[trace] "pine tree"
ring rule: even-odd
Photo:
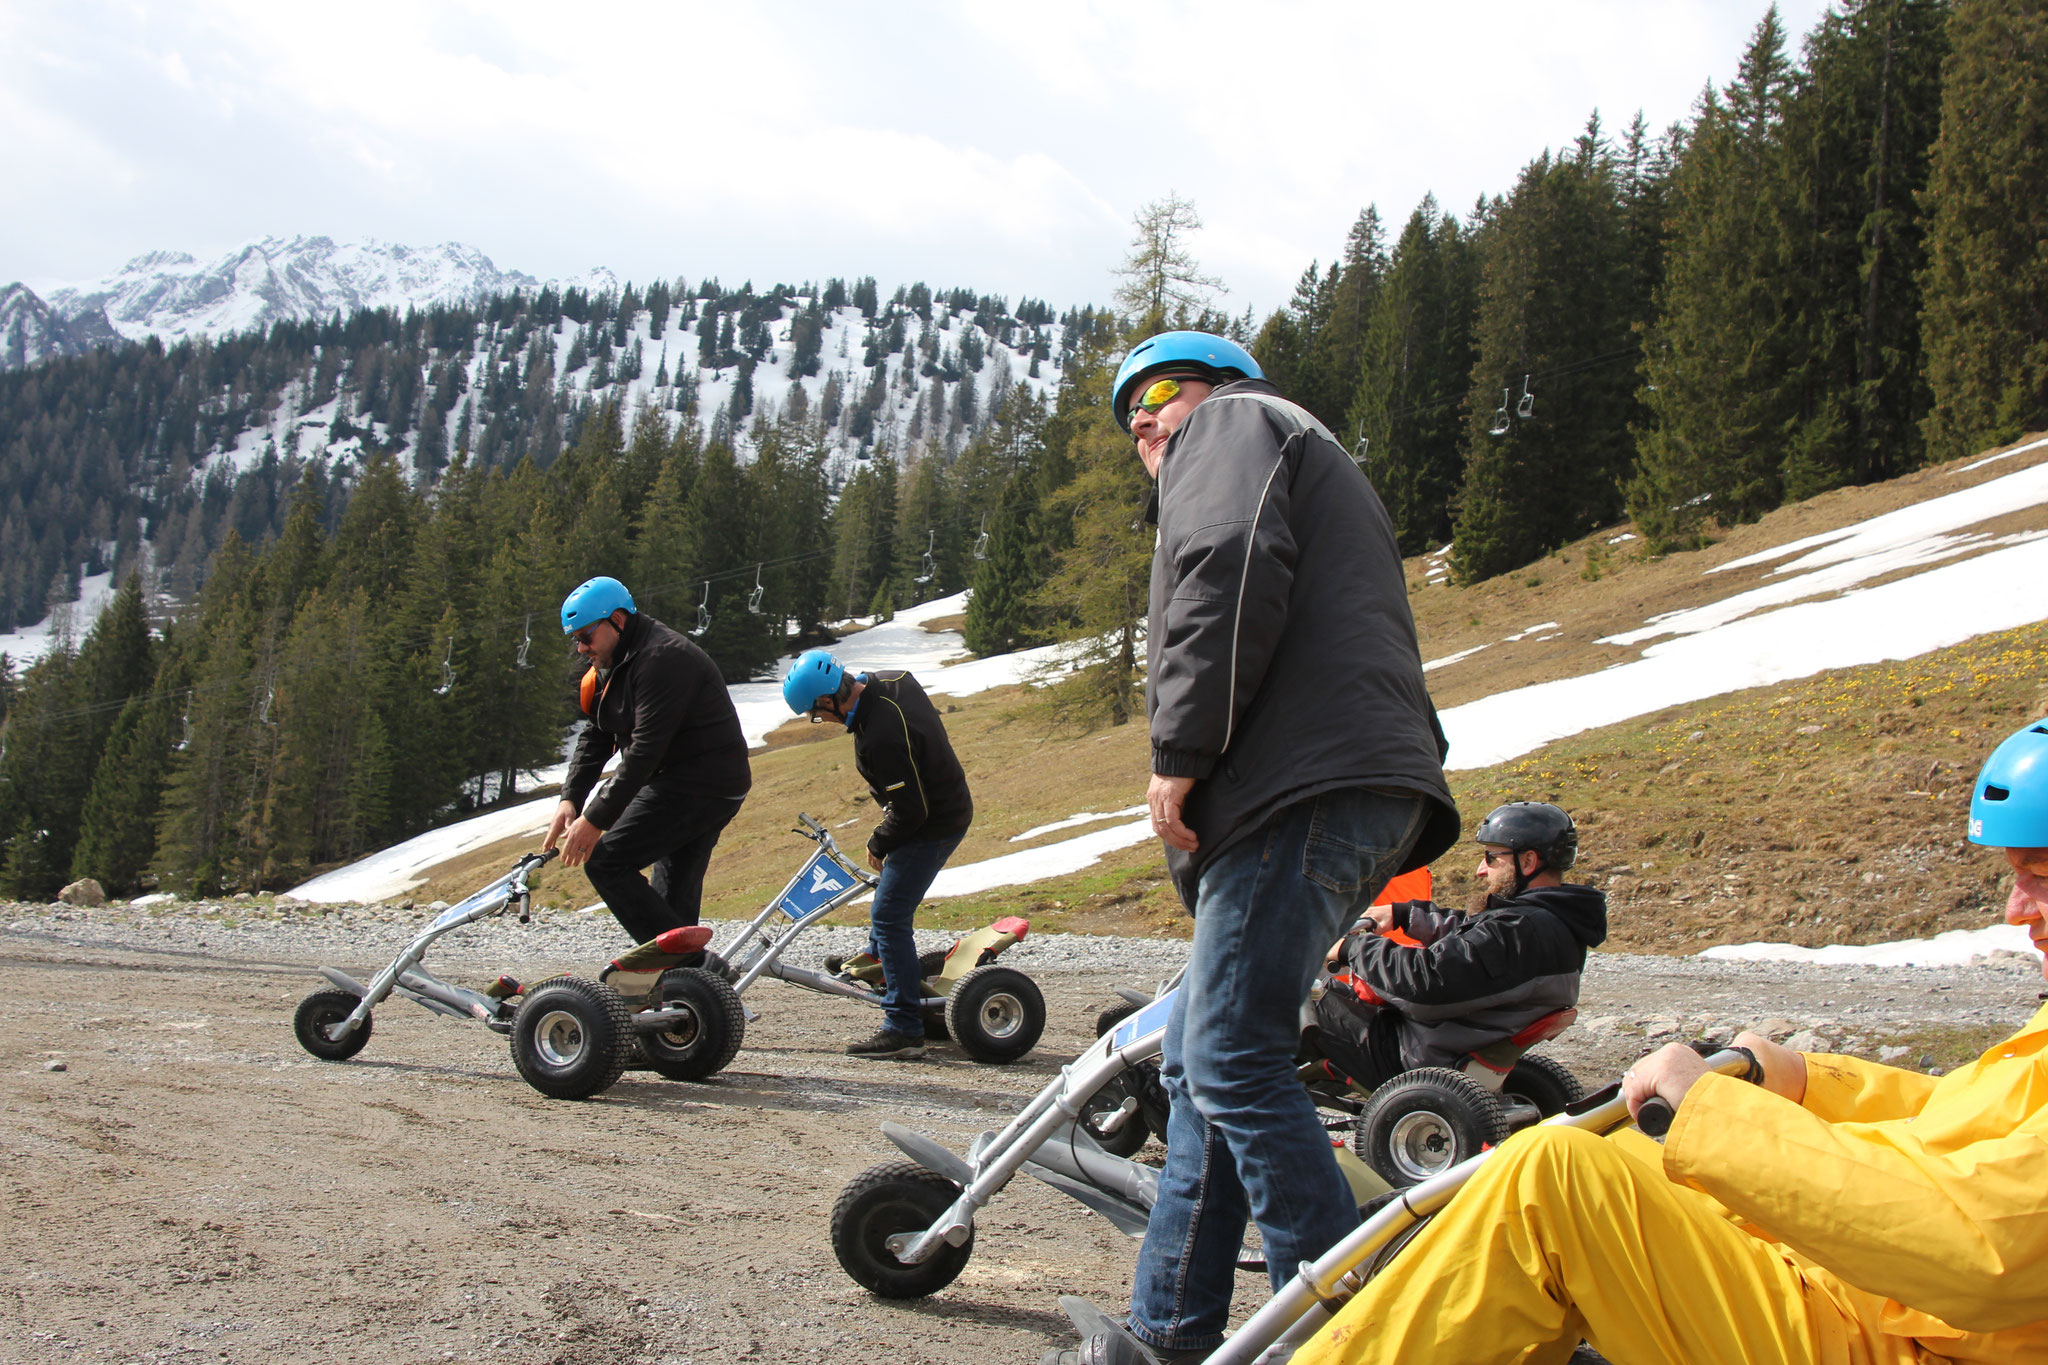
[[[1760,22],[1725,98],[1706,92],[1672,185],[1672,235],[1656,320],[1645,337],[1642,373],[1649,423],[1638,430],[1638,470],[1627,486],[1628,509],[1654,546],[1691,543],[1709,515],[1730,523],[1756,518],[1781,500],[1781,462],[1800,416],[1794,368],[1799,355],[1796,324],[1787,303],[1796,293],[1796,264],[1789,253],[1790,176],[1779,132],[1790,75],[1775,7]]]
[[[1357,433],[1363,444],[1363,466],[1387,508],[1404,554],[1414,554],[1451,539],[1452,501],[1463,475],[1463,407],[1473,368],[1472,324],[1477,292],[1477,254],[1455,217],[1441,213],[1433,197],[1426,196],[1402,230],[1362,341],[1356,394],[1342,429]]]
[[[1477,352],[1466,429],[1466,472],[1456,511],[1454,568],[1469,583],[1518,566],[1614,517],[1619,511],[1618,481],[1631,459],[1631,320],[1623,310],[1628,246],[1611,158],[1594,121],[1568,154],[1538,157],[1526,170],[1489,229],[1475,330]],[[1530,417],[1520,417],[1523,391],[1530,395]]]
[[[1862,0],[1828,12],[1807,41],[1806,66],[1787,105],[1784,131],[1796,195],[1801,415],[1784,463],[1785,496],[1798,500],[1835,486],[1890,477],[1920,463],[1920,427],[1926,408],[1920,349],[1920,274],[1925,265],[1924,228],[1914,202],[1926,185],[1931,150],[1938,131],[1948,0]]]
[[[2048,426],[2048,266],[2040,245],[2048,239],[2048,206],[2039,192],[2048,168],[2048,15],[2029,0],[1962,0],[1947,30],[1951,48],[1944,64],[1941,127],[1925,199],[1932,207],[1924,290],[1923,334],[1932,405],[1923,427],[1930,458],[1941,460],[1969,454]]]

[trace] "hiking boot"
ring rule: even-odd
[[[865,1041],[848,1046],[846,1050],[848,1055],[870,1058],[896,1058],[907,1059],[921,1056],[926,1048],[923,1036],[913,1036],[897,1032],[885,1027]]]
[[[1060,1302],[1083,1335],[1077,1348],[1048,1350],[1042,1358],[1041,1365],[1198,1365],[1211,1354],[1211,1350],[1173,1351],[1149,1346],[1131,1333],[1123,1323],[1107,1317],[1086,1300],[1075,1296],[1062,1296]]]

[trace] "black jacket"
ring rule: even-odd
[[[863,674],[864,687],[848,725],[854,736],[855,765],[885,817],[868,839],[868,850],[882,858],[908,842],[963,833],[971,826],[973,806],[964,771],[953,751],[938,712],[914,677],[905,670]]]
[[[1167,849],[1168,868],[1190,908],[1202,865],[1287,805],[1339,788],[1370,787],[1420,795],[1429,811],[1403,872],[1431,861],[1458,838],[1458,816],[1441,767],[1440,730],[1426,689],[1400,556],[1388,516],[1363,472],[1315,419],[1262,380],[1222,385],[1188,416],[1166,447],[1158,483],[1159,534],[1150,587],[1147,690],[1154,773],[1197,778],[1182,816],[1201,844],[1195,855]]]
[[[642,613],[629,619],[609,671],[600,676],[591,719],[578,736],[562,792],[599,829],[609,829],[647,781],[657,773],[673,773],[675,789],[695,795],[743,798],[752,784],[747,748],[732,700],[717,666],[693,641]],[[615,752],[622,758],[614,775],[600,783],[603,768]],[[597,794],[584,804],[594,786]]]
[[[1366,932],[1347,941],[1343,956],[1347,971],[1403,1016],[1401,1048],[1405,1066],[1460,1066],[1467,1054],[1508,1038],[1547,1014],[1576,1005],[1586,951],[1604,941],[1607,929],[1605,894],[1588,886],[1567,884],[1528,889],[1516,898],[1489,897],[1487,910],[1474,914],[1443,910],[1424,900],[1392,906],[1394,925],[1425,946],[1417,949]]]

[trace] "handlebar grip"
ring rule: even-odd
[[[1660,1139],[1665,1136],[1675,1118],[1675,1111],[1668,1102],[1659,1097],[1652,1097],[1641,1105],[1636,1116],[1637,1127],[1647,1136]]]

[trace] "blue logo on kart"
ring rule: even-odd
[[[1167,992],[1145,1006],[1117,1026],[1112,1046],[1120,1051],[1137,1039],[1163,1029],[1167,1022],[1177,990]]]
[[[793,921],[800,921],[827,910],[853,888],[842,871],[822,849],[812,855],[794,877],[778,902],[778,908]]]

